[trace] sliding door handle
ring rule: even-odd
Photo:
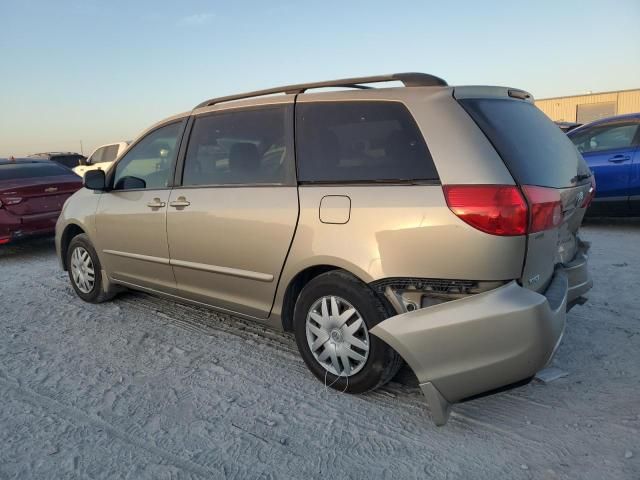
[[[169,203],[170,206],[176,208],[181,208],[186,207],[190,205],[190,202],[186,200],[185,196],[181,196],[176,199],[176,200]]]
[[[147,203],[147,206],[151,208],[161,208],[167,205],[166,204],[166,203],[160,200],[160,198],[154,198],[153,200]]]

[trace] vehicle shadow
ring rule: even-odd
[[[15,259],[24,256],[31,256],[35,254],[40,254],[55,253],[55,247],[54,236],[50,235],[49,236],[37,237],[17,240],[6,245],[0,245],[0,260],[7,258]]]

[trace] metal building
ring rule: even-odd
[[[629,113],[640,112],[640,89],[627,90],[595,93],[580,95],[541,99],[535,101],[536,106],[554,121],[561,121],[583,123],[587,123],[600,118]]]

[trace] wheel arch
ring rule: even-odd
[[[348,273],[360,281],[368,287],[368,282],[363,279],[362,276],[356,274],[349,269],[334,264],[326,263],[308,266],[301,270],[290,279],[284,292],[281,310],[280,314],[281,318],[281,325],[283,330],[289,332],[293,332],[293,317],[295,305],[298,298],[304,287],[313,279],[322,274],[332,271],[340,271]],[[372,289],[375,295],[380,298],[388,311],[390,306],[387,299],[379,295]]]
[[[61,236],[60,243],[61,260],[64,271],[68,271],[67,258],[67,251],[72,239],[78,235],[82,234],[86,234],[86,231],[76,223],[69,223],[65,228]]]

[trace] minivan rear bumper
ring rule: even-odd
[[[516,280],[490,291],[392,317],[375,326],[371,332],[395,349],[413,370],[427,399],[435,424],[440,425],[446,423],[451,403],[530,378],[549,363],[562,339],[568,303],[576,299],[591,288],[592,283],[587,270],[586,244],[582,244],[579,253],[570,264],[558,268],[544,295],[521,287]]]

